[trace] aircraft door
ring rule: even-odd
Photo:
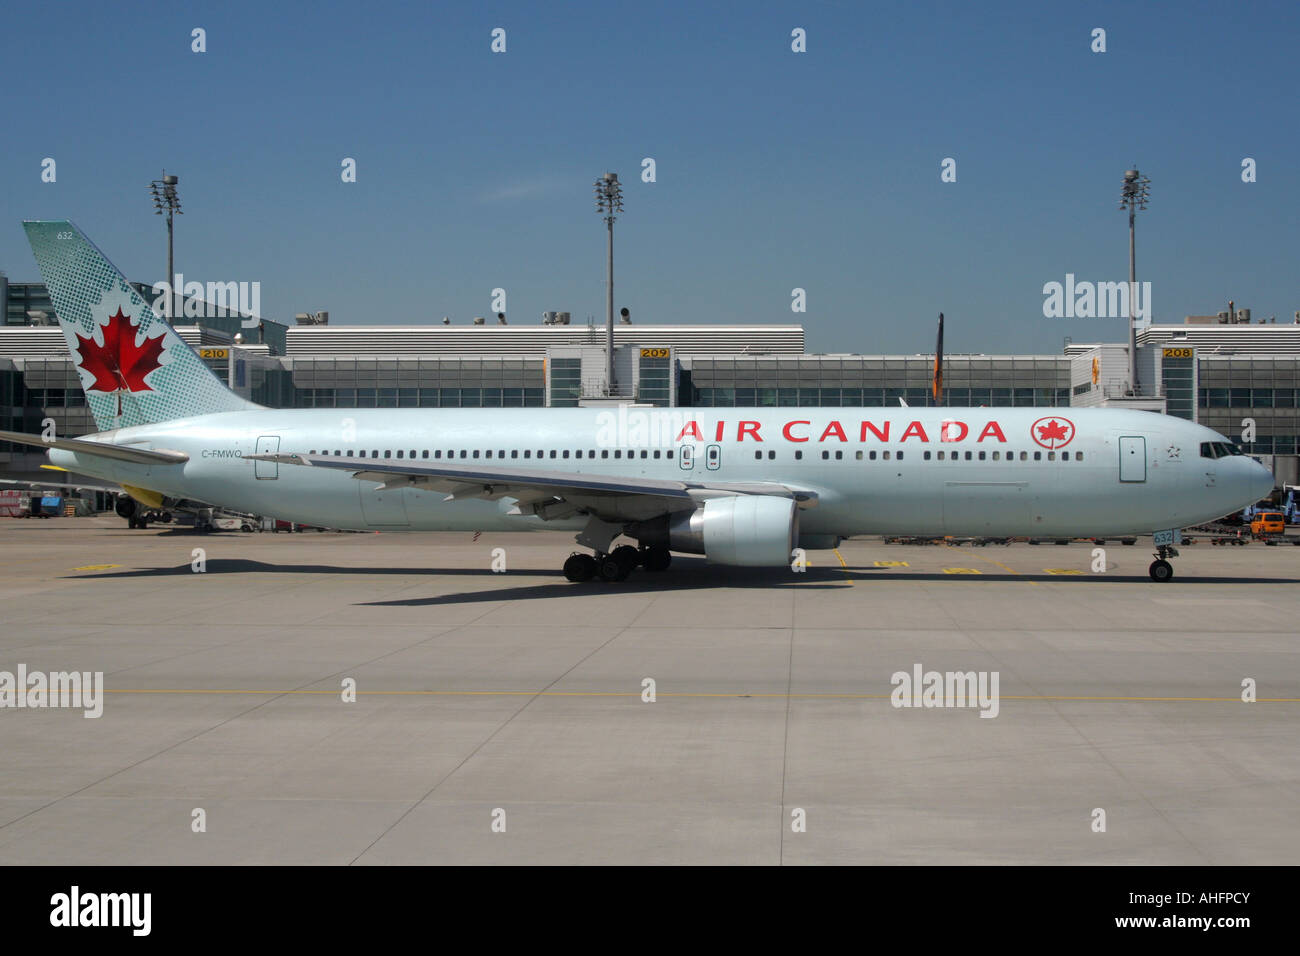
[[[1119,437],[1119,481],[1124,482],[1146,482],[1147,473],[1145,438],[1138,436]]]
[[[410,524],[406,508],[406,489],[400,488],[380,489],[379,482],[358,481],[361,510],[366,525],[372,527],[400,527]]]
[[[694,445],[684,444],[679,447],[678,454],[679,466],[682,471],[690,471],[694,470],[695,452]]]
[[[944,533],[959,535],[1033,534],[1034,530],[1035,497],[1028,482],[945,481],[942,500]]]
[[[278,463],[271,461],[255,460],[255,479],[268,479],[272,480],[278,478]],[[278,454],[280,440],[279,436],[259,436],[256,441],[256,454]]]
[[[720,445],[716,444],[712,444],[706,447],[706,468],[709,470],[718,470],[720,466]]]

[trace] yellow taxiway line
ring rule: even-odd
[[[641,691],[608,692],[592,691],[501,690],[356,690],[357,696],[514,696],[567,697],[641,697]],[[1214,702],[1243,703],[1239,697],[1129,696],[1107,695],[1003,695],[1000,700],[1045,701],[1135,702]],[[341,689],[317,690],[299,689],[295,690],[215,689],[192,688],[184,689],[106,689],[103,693],[129,695],[264,695],[268,696],[295,695],[338,696],[343,693]],[[656,697],[700,698],[840,699],[853,700],[889,700],[893,694],[810,693],[679,692],[657,692]],[[1259,703],[1300,703],[1300,698],[1258,698]]]

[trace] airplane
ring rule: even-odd
[[[623,581],[636,568],[664,571],[675,553],[703,554],[707,563],[736,566],[791,566],[802,550],[834,548],[844,536],[875,534],[1071,537],[1113,537],[1158,532],[1150,577],[1160,583],[1173,578],[1174,531],[1236,510],[1272,491],[1273,475],[1216,431],[1178,418],[1133,410],[1029,407],[855,408],[424,408],[272,409],[247,401],[228,390],[71,221],[25,221],[24,225],[100,432],[71,440],[0,431],[0,439],[46,448],[50,462],[85,475],[239,511],[345,530],[468,531],[574,530],[586,552],[571,553],[562,570],[570,581]]]

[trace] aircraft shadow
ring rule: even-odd
[[[669,571],[655,573],[637,571],[623,583],[592,581],[580,585],[563,580],[558,569],[513,569],[499,575],[488,568],[441,567],[378,567],[305,564],[274,564],[251,560],[208,558],[205,574],[289,574],[484,578],[504,581],[524,577],[549,579],[546,583],[385,601],[361,602],[358,606],[418,606],[475,603],[610,593],[638,594],[730,588],[735,589],[810,588],[820,590],[845,587],[854,582],[882,583],[890,579],[906,583],[1047,583],[1085,586],[1112,583],[1155,585],[1145,573],[1125,574],[1110,573],[1067,575],[992,573],[962,575],[849,565],[845,567],[817,566],[796,574],[785,568],[746,568],[710,566],[701,559],[677,558]],[[1300,578],[1251,576],[1219,577],[1176,575],[1159,593],[1170,593],[1180,586],[1211,584],[1300,584]],[[95,573],[63,575],[65,579],[146,578],[188,576],[195,574],[188,562],[176,566],[111,570]]]
[[[564,581],[546,584],[362,603],[356,606],[402,607],[468,604],[554,597],[611,594],[648,594],[726,588],[841,589],[849,586],[850,581],[868,581],[879,584],[879,577],[859,572],[878,572],[886,569],[848,569],[852,575],[840,568],[810,569],[796,577],[781,568],[765,574],[742,573],[747,569],[730,569],[742,574],[711,574],[707,572],[722,569],[682,569],[682,573],[665,572],[653,575],[639,573],[620,583],[588,582],[580,585]],[[1112,583],[1144,584],[1156,587],[1147,575],[1101,575],[1079,576],[988,574],[966,576],[937,573],[912,573],[892,576],[903,582],[1025,583],[1030,582],[1072,583],[1078,585]],[[1294,578],[1216,578],[1187,576],[1161,586],[1168,593],[1179,584],[1267,584],[1294,583]]]
[[[1077,574],[1056,575],[1039,573],[1026,573],[1022,574],[981,572],[973,575],[951,574],[940,572],[895,572],[889,576],[906,581],[964,581],[969,583],[986,582],[1033,582],[1080,585],[1114,583],[1140,583],[1155,585],[1147,573],[1118,574],[1113,572],[1097,573],[1084,572]],[[1300,578],[1288,577],[1232,576],[1196,576],[1180,574],[1175,564],[1175,577],[1165,585],[1171,587],[1194,584],[1285,584],[1300,583]],[[881,571],[890,569],[857,568],[850,566],[847,570],[856,571]]]
[[[739,589],[833,589],[849,586],[840,568],[809,568],[796,576],[786,569],[714,567],[702,563],[692,567],[675,561],[673,568],[662,573],[637,572],[623,582],[604,582],[597,580],[577,584],[560,579],[546,584],[381,601],[363,602],[357,606],[396,607],[466,604],[559,597],[597,596],[609,594],[650,594],[726,588]]]
[[[273,564],[243,559],[207,558],[205,574],[257,574],[272,573],[390,575],[475,576],[494,576],[489,568],[387,567],[338,566],[294,564]],[[188,576],[195,574],[189,562],[170,567],[141,568],[106,571],[100,573],[68,575],[64,577],[80,579],[137,577]],[[522,569],[509,571],[510,575],[528,575],[546,577],[556,576],[559,572],[552,569]]]

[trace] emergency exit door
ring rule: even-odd
[[[255,460],[255,478],[260,479],[278,479],[278,463],[273,461]],[[278,454],[280,440],[279,436],[259,436],[256,442],[256,454],[260,455],[267,454]]]
[[[1119,438],[1119,481],[1124,482],[1144,482],[1146,478],[1146,461],[1145,438],[1138,436],[1128,436]]]

